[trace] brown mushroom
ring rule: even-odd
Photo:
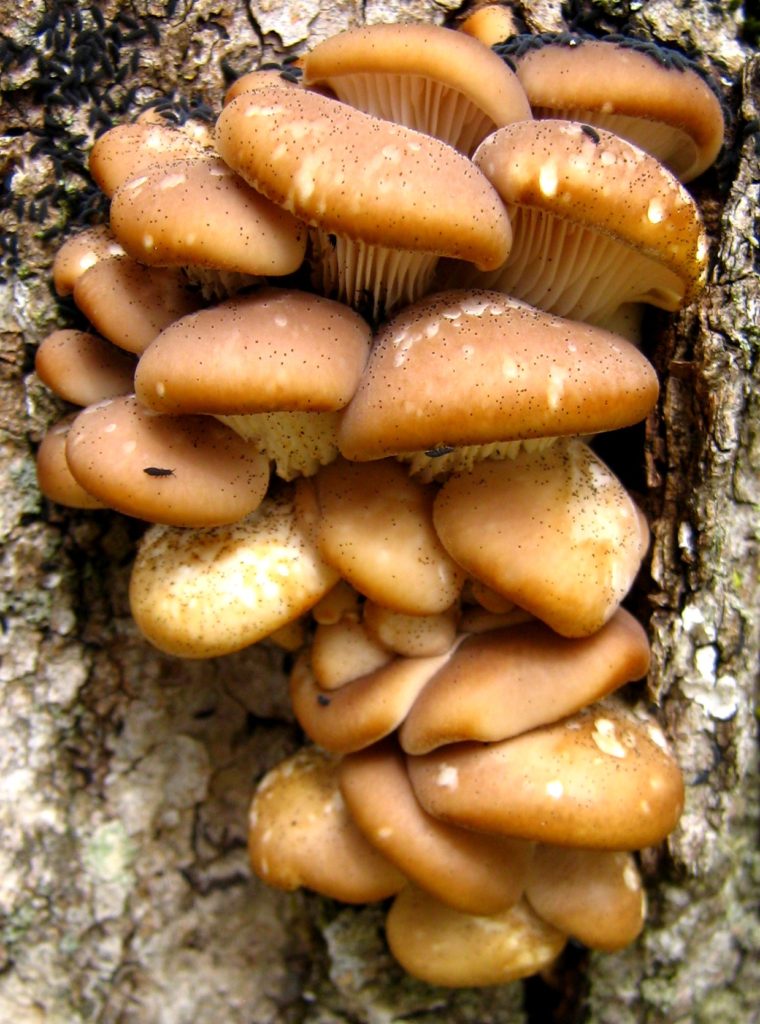
[[[40,344],[35,355],[35,369],[38,376],[55,394],[76,405],[85,406],[96,404],[104,399],[131,393],[134,388],[134,376],[136,361],[130,356],[96,335],[87,332],[71,329],[60,329],[47,336]]]

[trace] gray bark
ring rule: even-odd
[[[2,168],[14,200],[2,209],[7,279],[0,287],[0,413],[2,590],[0,766],[0,1019],[22,1024],[147,1024],[388,1022],[404,1019],[513,1024],[534,1020],[630,1024],[752,1021],[760,1003],[760,929],[754,910],[760,864],[757,855],[756,679],[760,638],[758,563],[759,444],[757,222],[760,161],[756,150],[760,65],[741,40],[740,12],[707,2],[588,3],[581,6],[598,27],[629,27],[694,49],[725,88],[737,161],[695,185],[713,234],[714,267],[704,299],[674,322],[657,321],[651,342],[663,383],[661,407],[648,425],[646,504],[655,532],[650,571],[640,586],[640,608],[650,623],[655,659],[648,691],[677,749],[689,785],[685,815],[666,849],[644,852],[651,916],[642,940],[618,955],[587,955],[573,950],[544,981],[480,991],[444,992],[409,980],[394,966],[383,945],[381,911],[340,907],[307,895],[274,893],[250,877],[245,852],[245,812],[255,778],[297,745],[279,655],[266,645],[210,662],[186,663],[161,655],[141,640],[129,616],[125,587],[140,525],[106,512],[77,513],[43,502],[35,487],[33,448],[62,409],[30,372],[33,347],[67,313],[50,298],[49,266],[85,185],[75,166],[92,137],[93,100],[58,104],[45,120],[39,97],[57,42],[34,31],[57,7],[39,0],[23,0],[0,11],[5,57]],[[99,85],[118,118],[125,118],[129,88],[140,86],[131,102],[145,102],[161,92],[200,97],[215,107],[224,88],[223,57],[238,73],[281,52],[293,52],[352,23],[415,18],[442,22],[458,5],[442,0],[299,0],[164,2],[114,0],[101,6],[109,25],[126,13],[161,34],[129,40],[130,23],[123,19],[121,51],[109,57],[114,72],[127,68],[124,83]],[[563,27],[562,4],[538,0],[517,6],[532,31]],[[54,133],[68,195],[49,196],[47,213],[29,206],[62,170],[39,141]],[[73,42],[94,23],[85,11],[83,26],[70,28]]]

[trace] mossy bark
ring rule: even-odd
[[[757,882],[756,678],[760,641],[757,540],[760,467],[758,233],[760,66],[741,37],[740,13],[706,1],[562,4],[545,0],[514,5],[532,31],[560,28],[572,17],[583,28],[636,31],[691,48],[721,82],[731,114],[728,159],[694,186],[712,233],[714,264],[705,298],[676,321],[652,319],[649,343],[663,382],[661,406],[648,425],[640,493],[654,527],[651,565],[639,588],[638,608],[650,623],[655,659],[648,690],[683,764],[689,790],[684,818],[666,849],[644,852],[651,915],[643,939],[622,954],[590,956],[573,948],[547,978],[491,990],[448,993],[410,981],[394,966],[383,945],[381,911],[348,909],[308,896],[275,894],[249,877],[245,851],[246,807],[255,778],[299,742],[288,707],[280,656],[266,645],[210,662],[182,662],[160,655],[140,639],[129,617],[125,586],[140,525],[108,512],[78,513],[51,506],[35,490],[34,447],[61,409],[31,372],[35,344],[71,311],[53,299],[49,284],[51,256],[72,223],[92,215],[81,160],[96,130],[163,93],[218,107],[226,77],[362,21],[452,18],[458,6],[444,0],[254,0],[248,5],[228,0],[112,0],[96,8],[22,0],[0,12],[3,64],[2,232],[5,279],[0,286],[0,416],[2,584],[0,754],[0,1018],[17,1024],[266,1022],[493,1021],[502,1024],[548,1020],[623,1024],[750,1021],[760,1000],[760,927],[752,911]]]

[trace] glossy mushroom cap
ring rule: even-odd
[[[129,255],[143,263],[155,266],[194,266],[257,276],[280,276],[296,271],[303,260],[306,243],[306,228],[292,216],[246,184],[217,157],[209,156],[201,159],[181,160],[152,167],[121,185],[113,195],[110,213],[111,228]]]
[[[486,283],[559,315],[599,323],[625,303],[645,302],[673,312],[693,300],[705,283],[708,245],[697,205],[679,181],[653,157],[612,133],[568,121],[544,120],[507,125],[483,142],[472,158],[498,190],[510,213],[514,235],[513,247],[501,271],[488,277]]]
[[[332,99],[300,89],[272,86],[242,95],[225,107],[217,123],[217,147],[222,158],[248,183],[316,229],[314,243],[320,289],[353,305],[369,307],[376,319],[382,310],[419,296],[427,286],[438,258],[444,254],[470,261],[483,268],[496,268],[507,256],[511,239],[508,218],[494,189],[466,157],[439,140],[367,114]]]
[[[341,460],[321,469],[313,481],[318,515],[315,537],[320,553],[355,589],[386,608],[413,615],[425,615],[443,612],[455,603],[465,576],[442,546],[433,528],[432,515],[434,490],[412,479],[398,462],[387,460],[362,465]]]
[[[266,460],[241,438],[220,423],[204,417],[167,417],[145,410],[131,394],[103,401],[80,412],[68,435],[66,454],[72,474],[83,487],[111,508],[151,522],[182,526],[211,526],[233,522],[249,514],[261,503],[269,482],[269,469]]]
[[[450,464],[447,453],[451,447],[504,445],[496,451],[503,456],[516,447],[510,442],[616,429],[643,419],[656,401],[658,386],[653,368],[632,344],[599,328],[560,319],[497,292],[453,290],[427,297],[396,315],[379,330],[364,375],[339,427],[338,443],[345,458],[361,461],[408,453],[429,453],[427,469]],[[452,459],[466,464],[465,453],[454,453]],[[486,447],[479,457],[494,450]]]
[[[249,813],[249,853],[253,869],[267,884],[290,891],[304,886],[331,898],[351,903],[364,903],[384,899],[400,890],[405,883],[404,876],[367,841],[351,819],[338,787],[336,761],[315,748],[304,748],[271,770],[259,784]]]
[[[386,741],[369,749],[343,758],[338,769],[340,787],[352,818],[367,839],[413,883],[455,909],[474,914],[495,914],[515,904],[521,898],[533,850],[532,844],[519,840],[477,834],[448,825],[433,818],[422,809],[413,793],[402,754],[392,741]]]
[[[682,775],[655,720],[635,714],[613,698],[608,698],[574,715],[508,740],[490,744],[464,743],[443,747],[430,754],[408,758],[410,777],[417,797],[429,814],[462,827],[564,846],[612,850],[635,850],[661,842],[674,829],[683,807],[684,791]]]
[[[564,36],[554,41],[549,37],[522,36],[497,47],[497,52],[513,64],[537,118],[567,118],[612,131],[653,154],[684,182],[694,179],[715,161],[723,141],[724,123],[720,101],[697,67],[677,52],[646,41],[633,39],[599,40]]]
[[[354,394],[370,350],[371,334],[368,325],[357,313],[337,302],[302,291],[264,288],[182,318],[168,326],[141,356],[136,378],[136,393],[147,406],[163,413],[196,412],[219,415],[283,411],[334,412],[344,407]]]
[[[456,987],[499,985],[538,973],[552,964],[565,946],[567,936],[539,918],[524,901],[495,915],[465,914],[447,906],[420,889],[408,885],[395,899],[386,922],[386,936],[392,953],[404,969],[414,977],[433,985]]]
[[[53,263],[53,282],[57,294],[63,296],[71,293],[77,280],[83,273],[100,260],[124,255],[124,249],[114,236],[109,227],[104,224],[94,227],[85,229],[68,238],[58,250]]]
[[[237,651],[260,640],[304,614],[337,583],[337,573],[320,559],[306,531],[294,520],[292,495],[287,493],[265,499],[253,514],[235,523],[212,529],[187,530],[156,526],[146,532],[139,547],[130,582],[130,605],[137,627],[157,648],[182,657],[205,658]]]
[[[178,270],[171,268],[149,268],[125,256],[97,262],[76,281],[73,296],[76,304],[100,334],[119,347],[135,354],[140,354],[158,334],[173,321],[198,309],[202,303],[200,297],[189,288],[186,278]]]
[[[526,899],[541,918],[590,947],[607,951],[619,950],[634,941],[643,928],[646,911],[646,900],[639,873],[633,856],[626,852],[575,849],[538,845],[531,860],[526,887]]]
[[[89,171],[102,191],[109,197],[125,182],[152,167],[181,159],[203,159],[209,155],[209,148],[187,131],[161,123],[143,122],[117,125],[100,136],[95,142],[89,156]]]
[[[457,26],[458,30],[474,37],[490,47],[520,33],[520,25],[513,11],[503,4],[495,4],[480,5]]]
[[[548,624],[562,636],[589,636],[611,617],[633,583],[648,546],[649,534],[645,520],[620,482],[584,442],[569,438],[540,453],[522,452],[513,460],[480,462],[472,471],[454,476],[443,485],[434,503],[434,529],[452,558],[469,573]]]
[[[541,623],[533,622],[467,637],[422,691],[402,725],[399,739],[405,751],[420,755],[445,744],[468,740],[487,742],[503,740],[569,715],[630,681],[644,677],[649,667],[649,646],[644,628],[628,613],[619,609],[611,621],[590,637],[579,639],[562,638]]]
[[[532,117],[530,105],[516,76],[493,52],[471,37],[435,25],[418,24],[376,24],[349,29],[321,42],[304,56],[304,85],[328,86],[340,100],[371,114],[429,134],[470,155],[482,139],[500,125]]]
[[[85,509],[97,509],[107,507],[104,503],[84,489],[77,481],[72,474],[66,458],[66,443],[69,431],[76,415],[72,414],[50,427],[42,440],[36,453],[36,471],[38,487],[44,496],[57,503],[69,507]]]
[[[73,329],[60,329],[47,336],[40,344],[35,356],[35,370],[42,381],[56,394],[75,405],[86,406],[95,404],[104,399],[131,393],[134,389],[134,374],[136,363],[134,359],[97,335]]]

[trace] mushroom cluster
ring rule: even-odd
[[[81,409],[51,429],[38,451],[39,487],[53,500],[81,508],[111,508],[149,522],[131,573],[130,606],[142,634],[161,650],[189,659],[224,655],[269,637],[295,653],[290,684],[294,713],[311,743],[264,777],[250,807],[250,854],[255,873],[284,890],[302,886],[351,903],[395,898],[386,921],[390,950],[412,976],[448,986],[496,984],[540,971],[558,956],[569,937],[606,951],[631,943],[644,925],[644,894],[633,852],[662,841],[675,826],[683,803],[682,776],[655,719],[622,697],[620,688],[647,675],[650,650],[644,629],[622,606],[649,546],[646,517],[593,447],[593,436],[641,422],[657,402],[657,377],[639,345],[641,303],[673,311],[694,299],[706,278],[707,243],[697,205],[683,185],[714,161],[723,132],[720,104],[697,70],[678,56],[630,40],[505,36],[505,12],[498,8],[453,28],[386,24],[349,30],[316,46],[294,65],[247,74],[230,88],[212,134],[202,125],[169,126],[150,111],[101,135],[91,154],[91,173],[110,201],[110,221],[66,241],[53,266],[56,291],[73,297],[89,328],[58,330],[39,347],[36,372],[56,394]]]

